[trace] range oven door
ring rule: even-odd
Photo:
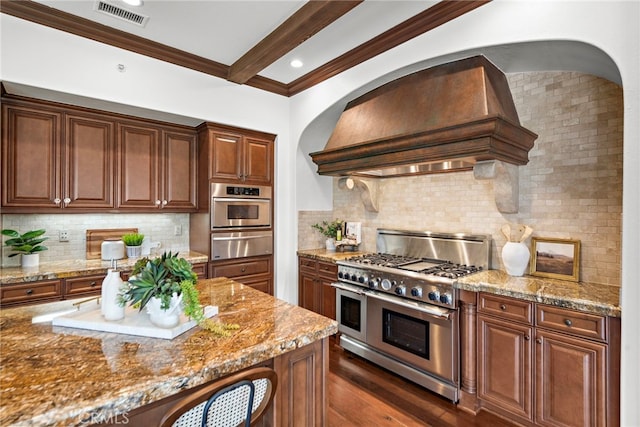
[[[415,302],[376,292],[368,293],[367,304],[367,344],[381,352],[418,369],[440,378],[452,384],[458,384],[459,370],[458,324],[457,311]]]
[[[340,333],[347,335],[362,341],[366,341],[367,302],[367,298],[362,289],[352,285],[339,282],[331,284],[336,290],[336,319],[338,323],[338,329]]]

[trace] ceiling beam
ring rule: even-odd
[[[304,75],[288,84],[288,95],[292,96],[380,54],[397,46],[413,38],[431,30],[475,9],[490,2],[492,0],[470,0],[466,1],[452,0],[443,0],[426,10],[406,20],[383,33]]]
[[[326,27],[364,1],[362,0],[342,0],[338,1],[328,0],[314,0],[306,3],[277,28],[263,39],[229,67],[228,80],[236,83],[243,84],[264,69]]]

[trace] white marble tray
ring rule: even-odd
[[[117,321],[106,321],[103,317],[99,306],[90,310],[81,310],[66,314],[61,315],[52,319],[52,325],[106,332],[166,339],[172,339],[178,336],[196,326],[196,321],[190,319],[183,314],[179,324],[173,328],[161,328],[152,324],[145,310],[141,311],[130,307],[125,307],[125,317]],[[205,306],[205,316],[210,317],[215,316],[218,312],[218,306]]]

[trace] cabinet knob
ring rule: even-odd
[[[70,203],[71,199],[67,197],[63,200],[65,204],[65,205],[69,203]]]
[[[242,273],[246,272],[246,267],[242,267],[241,270],[241,272],[244,272]]]
[[[163,200],[162,203],[163,207],[164,206],[168,204],[167,200]]]
[[[525,341],[529,341],[530,340],[530,336],[529,335],[525,335],[524,338]]]
[[[59,205],[61,203],[61,199],[59,198],[55,198],[54,201],[55,204]]]
[[[92,281],[90,284],[91,287],[95,287],[97,284],[97,282],[96,281]]]
[[[500,309],[504,311],[505,309],[506,311],[506,305],[502,304],[500,305]]]
[[[537,340],[536,338],[536,343],[541,344],[542,344],[542,340],[543,339],[539,338]]]
[[[161,205],[161,201],[160,200],[156,200],[155,203],[155,205],[159,206]]]
[[[30,295],[33,294],[33,289],[29,289],[25,291],[26,295]]]
[[[570,319],[566,319],[565,318],[564,323],[567,327],[571,327],[572,325],[572,321]]]

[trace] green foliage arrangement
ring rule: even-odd
[[[183,258],[178,258],[178,253],[166,252],[156,259],[142,258],[135,263],[132,271],[132,275],[120,294],[120,301],[122,305],[130,304],[142,310],[153,296],[161,299],[161,309],[169,309],[172,294],[182,295],[182,301],[185,314],[197,322],[199,326],[221,336],[230,336],[230,330],[238,329],[240,325],[217,322],[205,316],[204,309],[199,299],[199,295],[195,285],[197,281],[197,275],[193,272],[191,264]]]
[[[126,246],[139,246],[143,243],[144,235],[139,233],[129,233],[122,236],[122,240]]]
[[[330,222],[326,221],[322,221],[322,223],[317,223],[312,225],[312,229],[313,228],[317,230],[327,238],[336,238],[337,234],[337,231],[343,227],[344,221],[337,219]]]
[[[0,233],[11,238],[5,241],[5,246],[10,247],[15,252],[9,255],[9,257],[13,257],[19,254],[32,254],[49,249],[41,243],[48,239],[48,237],[40,237],[47,231],[43,229],[29,231],[23,234],[21,234],[17,231],[9,229],[3,229]]]

